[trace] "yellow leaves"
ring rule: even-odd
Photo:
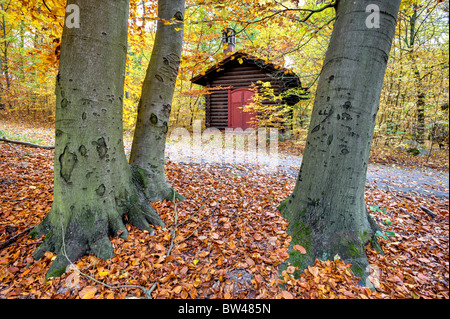
[[[78,294],[81,299],[92,299],[95,295],[97,291],[97,288],[93,286],[88,286],[84,288]]]
[[[198,277],[194,280],[193,285],[194,287],[198,287],[202,282],[200,278]]]
[[[405,10],[405,9],[419,4],[420,2],[420,0],[402,0],[400,6],[400,11]]]

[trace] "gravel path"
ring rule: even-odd
[[[296,178],[301,164],[301,157],[293,156],[288,156],[280,154],[276,157],[265,155],[256,157],[255,153],[241,153],[237,155],[229,154],[219,154],[213,151],[183,149],[175,145],[167,144],[166,157],[173,162],[191,164],[207,164],[222,167],[238,167],[241,174],[245,174],[245,170],[251,170],[261,174],[279,174]],[[423,195],[435,196],[439,198],[449,198],[449,173],[428,169],[413,169],[375,164],[369,164],[367,175],[367,182],[372,185],[384,189],[396,191],[404,193],[417,193]]]
[[[268,156],[248,156],[248,154],[240,154],[236,157],[229,154],[218,154],[212,151],[198,150],[200,149],[190,151],[187,147],[182,148],[177,144],[171,144],[167,144],[166,157],[170,160],[174,162],[194,164],[206,164],[234,168],[238,167],[238,171],[242,174],[249,170],[257,172],[261,174],[279,174],[296,178],[301,164],[301,157],[280,155],[276,158]],[[449,173],[429,169],[425,170],[370,164],[368,169],[367,178],[368,183],[383,189],[389,189],[406,193],[415,192],[424,195],[432,195],[442,198],[449,198]],[[20,131],[21,135],[16,138],[13,134],[12,137],[20,140],[25,136],[36,139],[39,143],[51,145],[54,144],[54,129],[44,129],[31,127],[21,126],[19,131],[16,124],[0,121],[0,131],[12,133]],[[131,135],[125,138],[125,151],[129,154],[131,147]]]

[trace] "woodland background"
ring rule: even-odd
[[[249,0],[209,1],[187,0],[183,55],[172,108],[170,128],[181,127],[192,129],[193,121],[198,119],[204,123],[204,88],[191,84],[190,79],[224,58],[220,35],[225,27],[232,27],[238,32],[236,50],[242,50],[257,57],[291,69],[301,78],[303,88],[307,89],[310,99],[302,100],[294,107],[293,131],[296,143],[300,144],[305,140],[316,86],[322,63],[332,29],[333,17],[329,10],[315,14],[301,24],[295,11],[286,11],[278,14],[270,9],[279,2]],[[396,33],[387,70],[375,132],[374,145],[395,148],[402,142],[408,140],[426,141],[435,140],[439,144],[448,144],[448,5],[448,1],[412,0],[402,4]],[[59,41],[61,36],[64,13],[64,0],[28,0],[16,1],[0,0],[0,56],[1,60],[0,97],[1,116],[5,117],[50,123],[54,120],[54,81],[58,68]],[[144,1],[132,0],[129,33],[129,47],[125,85],[124,116],[124,127],[131,132],[134,126],[141,85],[151,53],[156,29],[156,5],[154,1]],[[282,111],[267,110],[271,114],[259,119],[262,124],[274,122],[275,118],[288,111],[286,106]],[[307,1],[308,8],[323,6],[323,1]],[[269,89],[258,98],[272,97]],[[424,145],[429,151],[432,146],[429,142]]]

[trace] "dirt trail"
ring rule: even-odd
[[[266,155],[256,157],[256,154],[240,153],[237,157],[229,154],[221,154],[210,150],[192,149],[189,147],[182,147],[178,144],[167,144],[166,157],[171,161],[176,162],[194,164],[208,164],[234,168],[238,167],[237,171],[242,173],[248,170],[257,170],[262,174],[281,174],[296,178],[301,164],[301,157],[293,156],[288,156],[280,154],[276,158]],[[367,176],[367,183],[383,189],[388,189],[398,191],[405,193],[418,193],[424,195],[430,195],[442,198],[449,198],[449,173],[429,169],[425,170],[413,169],[375,164],[371,164],[368,169]],[[20,127],[20,129],[13,123],[0,122],[0,131],[13,133],[21,131],[21,135],[36,139],[40,144],[54,145],[54,130],[49,128],[45,129],[26,127]],[[125,150],[128,155],[131,149],[131,136],[125,139]],[[19,140],[24,136],[20,136],[15,139]]]
[[[258,170],[258,173],[265,174],[279,174],[286,175],[296,178],[301,164],[301,157],[280,155],[275,157],[267,155],[257,155],[253,153],[242,153],[237,156],[218,154],[217,152],[201,150],[183,149],[174,145],[168,145],[166,151],[166,157],[170,160],[174,162],[190,164],[207,164],[225,167],[237,167],[242,175],[247,170]],[[369,164],[367,175],[367,180],[368,184],[384,189],[406,193],[413,193],[441,198],[449,198],[449,173],[430,169],[425,170],[417,169],[413,169],[375,164]]]

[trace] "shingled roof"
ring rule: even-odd
[[[274,64],[269,61],[257,58],[246,53],[240,51],[228,56],[218,63],[210,67],[210,68],[194,77],[191,80],[192,83],[204,86],[214,78],[218,76],[229,67],[239,64],[247,63],[258,67],[266,73],[279,80],[283,85],[282,91],[292,88],[302,87],[299,77],[292,71]]]

